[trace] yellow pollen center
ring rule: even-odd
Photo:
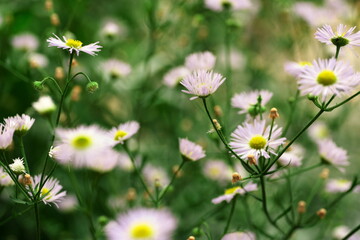
[[[267,142],[267,141],[263,136],[259,135],[255,135],[255,136],[251,138],[249,142],[249,146],[253,149],[258,149],[256,150],[262,149],[266,146]]]
[[[43,187],[41,191],[41,196],[48,200],[51,199],[50,189]]]
[[[312,62],[303,61],[301,61],[297,63],[301,66],[313,65],[310,63]]]
[[[225,195],[229,194],[233,194],[236,190],[240,189],[240,187],[234,187],[232,188],[226,189],[225,191]]]
[[[127,135],[128,135],[128,133],[124,131],[120,130],[119,130],[115,133],[114,140],[118,141],[120,140]]]
[[[210,174],[215,177],[220,175],[220,171],[219,168],[211,168],[210,170]]]
[[[74,48],[78,49],[82,47],[82,42],[78,40],[71,39],[67,39],[66,44],[68,47]]]
[[[90,137],[85,135],[81,135],[76,137],[72,140],[72,144],[76,149],[83,150],[87,148],[92,145],[92,141]]]
[[[317,78],[317,82],[322,85],[325,86],[333,85],[337,80],[337,78],[333,71],[329,70],[324,70],[318,74]]]
[[[145,223],[141,224],[138,224],[132,227],[131,230],[131,236],[136,239],[139,239],[153,237],[154,233],[154,232],[150,225]]]

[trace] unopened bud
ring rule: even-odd
[[[135,189],[133,188],[129,188],[127,192],[126,197],[127,201],[134,201],[136,198],[137,194]]]
[[[298,209],[297,209],[299,214],[302,214],[306,212],[306,202],[304,201],[299,201],[298,204]]]
[[[213,109],[214,111],[215,116],[217,117],[221,117],[223,114],[221,107],[219,105],[215,105]]]
[[[155,180],[155,184],[154,184],[156,188],[161,188],[162,186],[159,179],[157,177]]]
[[[56,67],[55,70],[55,78],[59,80],[65,79],[64,78],[65,76],[64,71],[62,67]]]
[[[326,216],[327,212],[327,210],[323,208],[319,209],[316,213],[319,217],[320,219],[322,219]]]
[[[257,164],[255,156],[251,154],[250,153],[247,157],[248,161],[250,165],[256,165]]]
[[[87,91],[90,93],[94,93],[99,87],[98,83],[93,81],[92,81],[88,83],[86,87]]]
[[[233,184],[241,180],[242,179],[239,173],[238,172],[234,172],[232,175],[232,182]]]
[[[178,178],[182,176],[183,176],[183,171],[181,170],[179,170],[179,165],[176,165],[172,167],[172,170],[175,175],[176,173],[176,177],[178,177]]]
[[[324,179],[324,180],[328,178],[329,176],[330,170],[328,168],[324,168],[321,172],[320,174],[320,178]]]
[[[212,120],[215,126],[216,130],[221,130],[222,127],[221,126],[217,120],[218,119],[214,119]]]
[[[43,82],[41,81],[37,81],[33,82],[33,85],[36,90],[41,91],[44,89]]]
[[[25,174],[22,179],[22,184],[26,186],[33,184],[32,183],[30,174]]]
[[[71,100],[75,102],[78,101],[79,101],[82,90],[81,86],[77,85],[73,87],[71,94]]]
[[[190,238],[189,236],[187,240],[195,240],[197,239],[193,236],[190,236]]]
[[[60,20],[58,14],[54,13],[52,13],[50,17],[51,24],[54,26],[56,26],[60,25]]]
[[[77,67],[79,65],[78,61],[74,58],[72,61],[72,67]]]
[[[48,11],[52,10],[53,6],[53,4],[52,0],[46,0],[45,3],[45,9]]]
[[[315,101],[317,97],[312,94],[308,94],[307,97],[309,100],[314,101]]]
[[[279,116],[278,110],[275,108],[271,108],[269,116],[269,118],[274,119],[278,118]]]

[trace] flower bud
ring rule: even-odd
[[[257,164],[255,156],[251,154],[250,153],[247,157],[248,161],[250,165],[256,165]]]
[[[53,9],[53,4],[52,0],[46,0],[45,3],[45,8],[48,12],[49,11]]]
[[[327,210],[323,208],[319,209],[316,213],[319,217],[320,219],[322,219],[326,216],[327,212]]]
[[[271,108],[269,116],[269,118],[274,119],[278,118],[279,116],[278,110],[275,108]]]
[[[216,130],[221,130],[222,127],[221,126],[217,120],[218,119],[214,119],[212,120],[215,126]]]
[[[298,204],[298,209],[297,209],[299,214],[302,214],[306,212],[306,202],[304,201],[299,201]]]
[[[215,105],[213,109],[214,111],[215,116],[217,117],[221,117],[223,114],[221,107],[219,105]]]
[[[315,96],[312,94],[308,94],[307,97],[309,100],[314,101],[317,99],[317,96]]]
[[[328,168],[324,168],[321,172],[320,174],[320,178],[326,180],[329,176],[330,170]]]
[[[133,188],[129,188],[127,192],[126,197],[127,201],[134,201],[136,199],[137,195],[136,190]]]
[[[238,172],[234,172],[232,175],[232,182],[233,184],[241,180],[242,179],[239,173]]]
[[[64,73],[64,69],[61,67],[56,67],[55,70],[55,78],[59,80],[60,80],[64,79],[65,75]]]
[[[25,167],[23,161],[23,159],[17,158],[15,159],[14,159],[12,164],[9,165],[10,169],[15,173],[18,174],[25,173]]]
[[[189,236],[187,240],[195,240],[197,239],[193,236]]]
[[[99,87],[98,83],[93,81],[92,81],[88,83],[86,87],[87,91],[90,93],[94,93]]]
[[[54,13],[52,13],[50,17],[50,21],[53,26],[57,26],[60,25],[60,20],[58,14]]]
[[[25,186],[28,186],[32,184],[32,182],[30,174],[23,174],[25,175],[21,175],[19,178],[19,183],[20,183]]]
[[[41,91],[44,89],[43,82],[41,81],[37,81],[33,82],[33,85],[36,90]]]
[[[80,97],[82,90],[81,86],[77,85],[73,87],[71,94],[71,100],[75,102],[80,100]]]

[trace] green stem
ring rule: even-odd
[[[223,234],[224,236],[228,231],[229,227],[233,216],[236,204],[237,196],[236,194],[232,200],[230,212],[227,222],[224,229]]]
[[[27,159],[25,151],[25,149],[23,141],[23,137],[21,135],[19,138],[19,143],[21,151],[21,153],[23,157],[25,165],[26,173],[30,174],[30,172]]]
[[[348,239],[355,233],[359,230],[360,230],[360,223],[359,225],[349,232],[342,240],[347,240]]]
[[[338,57],[340,50],[341,47],[340,46],[336,46],[336,50],[335,59],[338,59]]]
[[[358,92],[348,98],[340,103],[333,106],[334,107],[326,108],[325,111],[329,112],[335,109],[348,102],[360,94],[360,91],[358,91]]]
[[[41,239],[40,222],[40,220],[38,204],[37,202],[34,202],[34,207],[36,222],[36,228],[37,230],[36,239],[39,240]]]
[[[294,172],[289,175],[291,177],[297,175],[301,173],[307,172],[308,171],[319,167],[323,165],[323,163],[319,162],[321,163],[316,164],[300,170]],[[280,177],[275,179],[269,180],[272,181],[276,181],[284,178],[286,177]]]
[[[290,112],[286,126],[283,132],[282,136],[286,136],[286,134],[288,131],[293,121],[295,111],[299,97],[300,92],[301,91],[297,90],[294,101],[290,104]]]

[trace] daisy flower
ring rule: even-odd
[[[113,150],[109,148],[103,151],[102,150],[102,154],[98,154],[91,159],[91,161],[88,161],[86,167],[92,170],[97,172],[102,173],[108,172],[115,168],[118,162],[118,158],[119,156],[116,151]]]
[[[323,139],[325,140],[320,140],[318,143],[318,147],[321,158],[324,162],[333,165],[343,172],[345,169],[338,166],[347,166],[349,165],[347,151],[344,149],[337,146],[336,145],[331,139]]]
[[[206,160],[204,167],[203,166],[203,171],[204,175],[210,179],[211,179],[220,183],[224,183],[230,181],[232,175],[232,171],[230,167],[222,161],[220,160],[208,160],[207,162]]]
[[[181,91],[188,94],[197,95],[189,99],[193,100],[200,97],[201,98],[205,98],[210,95],[214,93],[218,88],[225,80],[225,79],[222,75],[218,73],[214,73],[213,71],[199,70],[198,70],[189,75],[187,75],[180,83],[188,90],[183,90]]]
[[[17,174],[25,173],[26,172],[24,164],[23,159],[17,158],[15,159],[13,159],[13,163],[11,164],[9,164],[10,169]]]
[[[200,159],[205,157],[205,152],[201,146],[196,144],[192,142],[187,139],[179,139],[179,146],[181,155],[187,160],[192,161],[196,161]]]
[[[17,115],[13,117],[9,117],[4,119],[5,123],[5,128],[9,128],[14,129],[16,133],[23,134],[25,134],[32,126],[35,120],[29,116],[25,114],[22,114],[21,116],[17,114]]]
[[[258,99],[260,95],[262,100],[260,105],[264,106],[268,103],[271,98],[273,94],[272,92],[265,90],[256,90],[248,92],[244,92],[237,94],[234,95],[231,100],[232,107],[240,109],[239,114],[249,113],[251,115],[255,114],[254,113],[254,105],[258,103]]]
[[[230,145],[236,153],[245,159],[250,155],[254,155],[257,161],[260,156],[264,156],[266,158],[270,158],[269,153],[276,154],[274,150],[279,146],[285,142],[286,138],[280,138],[282,129],[277,127],[277,125],[274,125],[272,131],[271,137],[269,140],[270,126],[266,126],[265,120],[255,120],[254,123],[247,123],[245,122],[243,126],[239,125],[235,131],[231,135],[231,140]],[[268,151],[265,150],[268,148]]]
[[[298,77],[302,72],[305,66],[310,65],[311,65],[311,62],[303,61],[296,62],[290,61],[289,61],[284,64],[284,70],[291,75],[295,77]]]
[[[110,78],[114,78],[116,79],[128,76],[131,72],[132,70],[130,65],[122,61],[115,59],[109,59],[102,63],[102,69],[106,76],[109,76]]]
[[[229,233],[223,236],[224,237],[220,240],[256,240],[256,237],[254,233],[250,232],[235,232],[233,233]]]
[[[244,195],[248,192],[255,191],[258,189],[257,184],[250,182],[243,187],[238,186],[227,189],[225,191],[224,195],[222,195],[216,198],[212,199],[212,203],[214,204],[218,204],[222,202],[222,201],[226,201],[228,203],[233,199],[236,194]]]
[[[46,182],[40,191],[40,196],[45,204],[53,204],[57,207],[58,207],[57,203],[61,202],[64,197],[66,196],[66,192],[62,191],[62,187],[57,179],[50,177]],[[36,175],[33,180],[33,184],[35,191],[34,190],[35,193],[39,191],[40,183],[41,179],[41,175]],[[44,176],[45,180],[47,176]]]
[[[0,186],[10,186],[15,184],[9,175],[6,171],[4,171],[3,167],[0,166]]]
[[[37,101],[32,104],[32,106],[38,113],[43,114],[48,114],[56,110],[56,106],[53,101],[51,97],[49,96],[41,96]]]
[[[322,27],[317,29],[315,33],[315,39],[319,40],[319,41],[328,45],[329,45],[333,44],[338,47],[342,47],[347,45],[354,46],[360,46],[360,32],[354,33],[353,33],[356,27],[352,27],[348,30],[346,32],[346,25],[340,24],[339,24],[335,33],[334,32],[331,27],[331,26],[326,24]]]
[[[322,59],[314,60],[312,64],[305,67],[299,77],[298,84],[302,95],[312,94],[312,95],[321,97],[322,101],[325,101],[326,97],[333,94],[338,95],[343,95],[348,93],[354,89],[359,82],[353,69],[350,65],[342,61],[337,61],[333,58],[329,59]]]
[[[351,186],[352,182],[348,180],[344,179],[329,179],[327,183],[325,188],[327,192],[332,193],[336,193],[348,191]]]
[[[109,134],[111,137],[113,141],[113,145],[115,145],[119,143],[123,145],[124,141],[132,137],[133,135],[137,133],[140,127],[139,123],[135,121],[129,121],[122,124],[121,124],[117,127],[112,128],[109,132]]]
[[[21,50],[27,51],[29,52],[34,51],[38,48],[39,44],[39,42],[36,36],[30,33],[22,33],[24,34],[20,34],[13,37],[11,41],[11,45],[15,48]]]
[[[163,82],[166,86],[171,87],[175,87],[183,78],[191,73],[190,70],[183,66],[179,66],[172,69],[166,73],[163,79]]]
[[[62,164],[70,164],[75,167],[86,167],[90,165],[89,162],[95,161],[106,151],[112,147],[111,140],[108,135],[107,132],[95,125],[89,126],[80,126],[74,129],[64,129],[60,128],[56,129],[56,135],[57,139],[54,147],[51,152],[52,157]]]
[[[82,46],[83,43],[81,41],[72,39],[67,39],[64,35],[62,41],[57,35],[53,34],[56,37],[51,37],[46,41],[49,43],[48,47],[55,47],[64,49],[68,49],[71,54],[75,51],[78,57],[80,52],[81,51],[93,56],[96,55],[96,52],[102,51],[99,49],[103,47],[97,44],[100,42],[98,42],[92,43],[88,45]]]
[[[159,184],[162,187],[164,187],[168,185],[170,181],[168,176],[166,172],[165,172],[163,168],[154,166],[150,164],[147,164],[143,169],[142,171],[145,179],[147,183],[151,186],[155,186],[155,183]]]
[[[126,213],[121,214],[117,217],[116,221],[112,221],[107,224],[105,228],[107,239],[112,240],[156,240],[168,240],[172,238],[172,235],[177,226],[177,222],[175,218],[171,212],[167,210],[163,209],[156,209],[138,208],[129,211]]]
[[[315,142],[319,141],[320,140],[326,139],[330,137],[330,132],[328,127],[324,122],[320,121],[317,121],[309,127],[308,134],[311,139]]]
[[[215,66],[216,58],[211,52],[207,51],[203,52],[198,52],[191,54],[185,58],[185,67],[191,71],[200,70],[211,70]]]
[[[237,10],[248,9],[252,6],[250,1],[248,0],[205,0],[205,4],[206,8],[210,9],[214,11],[221,11],[225,9],[226,9],[227,5],[231,10]]]
[[[13,136],[15,129],[7,127],[6,125],[0,124],[0,149],[2,150],[6,149],[11,145],[13,140]]]
[[[302,165],[302,160],[304,155],[304,151],[303,147],[295,143],[296,144],[292,144],[281,156],[278,160],[279,164],[283,166],[288,166],[286,165],[297,167]]]

